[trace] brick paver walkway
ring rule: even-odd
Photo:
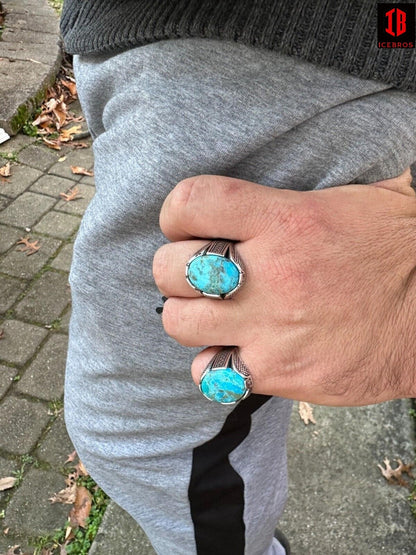
[[[63,422],[62,405],[68,326],[71,307],[68,278],[73,242],[83,213],[94,192],[94,178],[71,173],[70,165],[81,166],[89,170],[93,167],[92,148],[74,150],[67,146],[60,151],[51,150],[35,139],[20,134],[0,146],[0,154],[10,153],[18,161],[12,163],[10,177],[0,179],[0,331],[4,331],[0,343],[0,479],[22,469],[20,486],[0,493],[0,553],[7,551],[8,546],[18,544],[29,552],[34,552],[28,546],[28,538],[51,533],[65,524],[70,506],[50,503],[49,498],[56,492],[65,487],[63,471],[67,457],[73,450]],[[30,256],[21,251],[17,241],[29,235],[31,241],[38,240],[39,250]],[[79,188],[82,198],[67,203],[60,195],[76,184]],[[71,104],[71,111],[81,114],[79,103]],[[0,167],[7,161],[0,159]]]

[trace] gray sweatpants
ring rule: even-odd
[[[91,55],[74,58],[80,99],[94,140],[96,194],[86,212],[76,241],[70,279],[73,301],[65,392],[65,413],[69,434],[84,464],[101,487],[139,522],[160,555],[282,555],[283,549],[272,536],[285,502],[287,487],[285,447],[291,400],[254,395],[234,408],[212,403],[201,395],[191,380],[190,364],[197,351],[180,346],[165,334],[156,308],[163,304],[152,277],[152,255],[165,240],[157,224],[162,201],[179,180],[198,174],[230,175],[272,187],[308,190],[350,183],[365,183],[396,176],[416,159],[416,96],[373,81],[362,80],[273,52],[228,41],[205,39],[182,39],[158,42],[111,55]]]

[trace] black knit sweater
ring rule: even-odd
[[[204,37],[234,40],[245,44],[272,49],[364,78],[383,81],[403,90],[416,91],[416,60],[415,49],[402,48],[379,49],[377,43],[377,2],[372,0],[136,0],[65,0],[61,22],[61,30],[67,52],[78,54],[109,52],[146,44],[160,40],[184,37]]]

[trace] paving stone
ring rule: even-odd
[[[45,33],[37,33],[25,30],[13,30],[6,27],[2,35],[1,45],[5,48],[8,46],[3,43],[13,43],[19,41],[27,45],[27,55],[18,59],[4,56],[0,56],[0,78],[2,94],[2,101],[0,105],[0,125],[10,134],[16,133],[18,125],[18,113],[28,113],[33,110],[36,99],[51,85],[58,70],[62,53],[58,44],[59,37]],[[36,63],[31,56],[35,44],[45,43],[45,63]],[[54,51],[55,57],[50,56]]]
[[[13,476],[13,472],[17,470],[18,466],[16,462],[0,457],[0,479],[2,478],[9,477]],[[2,492],[0,490],[0,504],[11,492],[11,490],[6,490]],[[1,536],[1,530],[3,527],[0,519],[0,538]],[[0,377],[1,375],[1,366],[0,368]],[[1,376],[0,379],[1,382]],[[0,546],[1,549],[1,543]]]
[[[65,487],[64,477],[59,472],[52,470],[43,470],[31,468],[25,477],[21,485],[16,491],[8,505],[3,525],[10,528],[10,533],[18,537],[35,537],[51,533],[55,530],[64,526],[71,506],[58,503],[53,504],[48,500],[52,495]]]
[[[56,272],[50,271],[42,275],[20,303],[16,306],[15,313],[18,318],[23,318],[47,324],[49,324],[59,317],[64,309],[70,301],[70,290],[68,286],[68,276]]]
[[[53,33],[57,32],[57,18],[55,20],[49,16],[30,13],[24,14],[25,13],[8,12],[7,17],[7,24],[8,28],[27,30],[43,33]]]
[[[59,334],[52,334],[48,339],[29,366],[21,379],[16,386],[17,391],[31,395],[46,400],[52,400],[61,398],[64,391],[64,378],[68,340],[66,336]]]
[[[84,117],[82,110],[81,105],[78,99],[77,99],[69,105],[69,108],[71,112],[73,112],[76,117],[80,117],[80,116]]]
[[[5,27],[2,34],[2,41],[15,43],[20,42],[27,44],[41,44],[45,45],[50,46],[51,42],[51,33],[40,33],[32,31],[20,29],[16,28],[16,29]],[[19,72],[19,68],[13,71]],[[55,37],[52,35],[53,39]],[[37,66],[40,64],[36,64]]]
[[[18,371],[16,368],[13,368],[2,365],[0,365],[0,399],[4,395],[9,387],[13,381],[13,378],[17,375]],[[1,473],[1,458],[0,460],[0,475]]]
[[[73,249],[73,242],[65,245],[57,256],[53,261],[51,265],[54,268],[65,271],[69,272],[72,259]]]
[[[0,225],[0,254],[5,252],[14,244],[18,241],[21,235],[21,231],[17,230],[18,229],[7,227],[9,226]]]
[[[39,0],[24,0],[24,5],[21,0],[7,0],[7,12],[10,9],[17,13],[25,13],[28,9],[32,8],[33,9],[37,8],[38,6],[43,4],[39,4]]]
[[[59,151],[54,151],[42,145],[33,144],[29,146],[23,150],[19,153],[19,161],[22,163],[35,168],[42,171],[42,172],[46,172],[51,166],[57,163],[58,158],[62,156],[62,153]]]
[[[80,179],[80,184],[90,185],[91,186],[95,186],[95,181],[94,177],[88,176],[83,176],[81,180]]]
[[[92,150],[88,148],[89,149],[78,149],[67,154],[66,159],[62,162],[58,162],[49,168],[49,173],[52,174],[74,179],[74,180],[79,181],[83,176],[81,175],[73,174],[70,168],[72,166],[79,166],[90,171],[93,167],[94,163],[94,159]]]
[[[0,223],[5,223],[24,228],[33,226],[56,202],[56,200],[46,196],[30,192],[25,192],[15,200],[0,213]]]
[[[16,164],[11,167],[11,176],[7,178],[6,182],[1,184],[1,190],[3,195],[13,198],[15,198],[29,188],[42,174],[40,171],[26,166]]]
[[[55,208],[57,210],[64,212],[82,216],[95,193],[95,188],[88,185],[82,185],[81,183],[77,185],[80,195],[83,198],[78,198],[73,201],[67,201],[63,200],[59,201]]]
[[[111,501],[108,506],[105,513],[98,532],[92,545],[89,551],[89,555],[111,555],[119,553],[125,555],[156,555],[147,537],[141,528],[133,518],[115,503]]]
[[[63,178],[59,176],[53,175],[44,175],[34,183],[30,189],[31,191],[40,193],[51,196],[57,199],[61,198],[60,197],[60,193],[65,192],[70,188],[75,185],[74,181],[69,179]]]
[[[62,316],[60,325],[59,330],[60,331],[64,333],[68,333],[69,331],[69,325],[71,314],[71,307],[68,308],[68,309],[63,316]]]
[[[54,468],[59,469],[63,467],[68,457],[74,450],[72,443],[68,435],[65,424],[63,415],[61,414],[56,419],[46,437],[43,441],[41,445],[37,450],[37,456],[43,461],[47,462]]]
[[[69,214],[65,214],[61,212],[57,212],[53,210],[47,213],[35,227],[34,230],[38,232],[51,235],[62,239],[69,238],[76,230],[80,224],[80,218]]]
[[[392,460],[400,457],[404,462],[414,461],[413,423],[409,416],[410,400],[399,400],[366,407],[340,408],[314,406],[314,414],[317,424],[305,426],[297,414],[297,410],[293,411],[288,453],[289,473],[289,499],[279,526],[288,538],[296,555],[324,554],[349,555],[354,552],[368,555],[406,555],[415,552],[416,520],[411,516],[407,488],[389,485],[376,466],[386,457]]]
[[[11,199],[7,197],[0,195],[0,211],[4,210],[11,202]]]
[[[28,453],[34,447],[49,419],[48,410],[44,404],[33,402],[23,399],[10,396],[7,396],[0,404],[0,428],[2,432],[0,435],[0,449],[14,454],[21,455]]]
[[[34,138],[23,134],[24,133],[20,133],[10,138],[8,141],[1,144],[0,148],[0,152],[9,153],[18,152],[30,144],[34,143]]]
[[[24,289],[27,285],[23,282],[14,278],[8,277],[0,277],[0,314],[6,312],[13,304],[19,295]]]
[[[23,7],[22,2],[18,2],[11,7],[9,0],[8,0],[7,5],[7,17],[11,14],[28,14],[32,13],[33,9],[36,8],[36,14],[45,16],[50,14],[50,5],[46,6],[38,3],[34,4],[29,0],[24,0],[24,5]],[[32,7],[32,10],[28,9],[28,5]]]
[[[47,330],[33,325],[14,320],[5,320],[1,326],[4,331],[4,335],[0,342],[0,359],[12,364],[21,365],[25,364],[32,356],[40,344],[47,334]]]
[[[31,242],[39,240],[40,249],[34,254],[27,256],[25,252],[19,251],[22,245],[16,245],[16,248],[9,251],[0,262],[0,271],[9,275],[26,279],[30,279],[44,266],[47,261],[58,249],[61,245],[62,241],[52,238],[42,237],[38,235],[19,231],[18,234],[18,239],[29,236]]]

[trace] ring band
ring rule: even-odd
[[[242,285],[245,278],[245,274],[242,261],[237,252],[233,242],[222,240],[213,240],[198,251],[190,258],[186,265],[186,280],[191,287],[206,297],[222,299],[230,298]]]
[[[251,392],[253,383],[251,375],[247,367],[242,360],[238,353],[238,348],[234,347],[227,347],[218,352],[212,359],[201,376],[199,386],[201,393],[208,399],[226,405],[236,404],[249,396]]]

